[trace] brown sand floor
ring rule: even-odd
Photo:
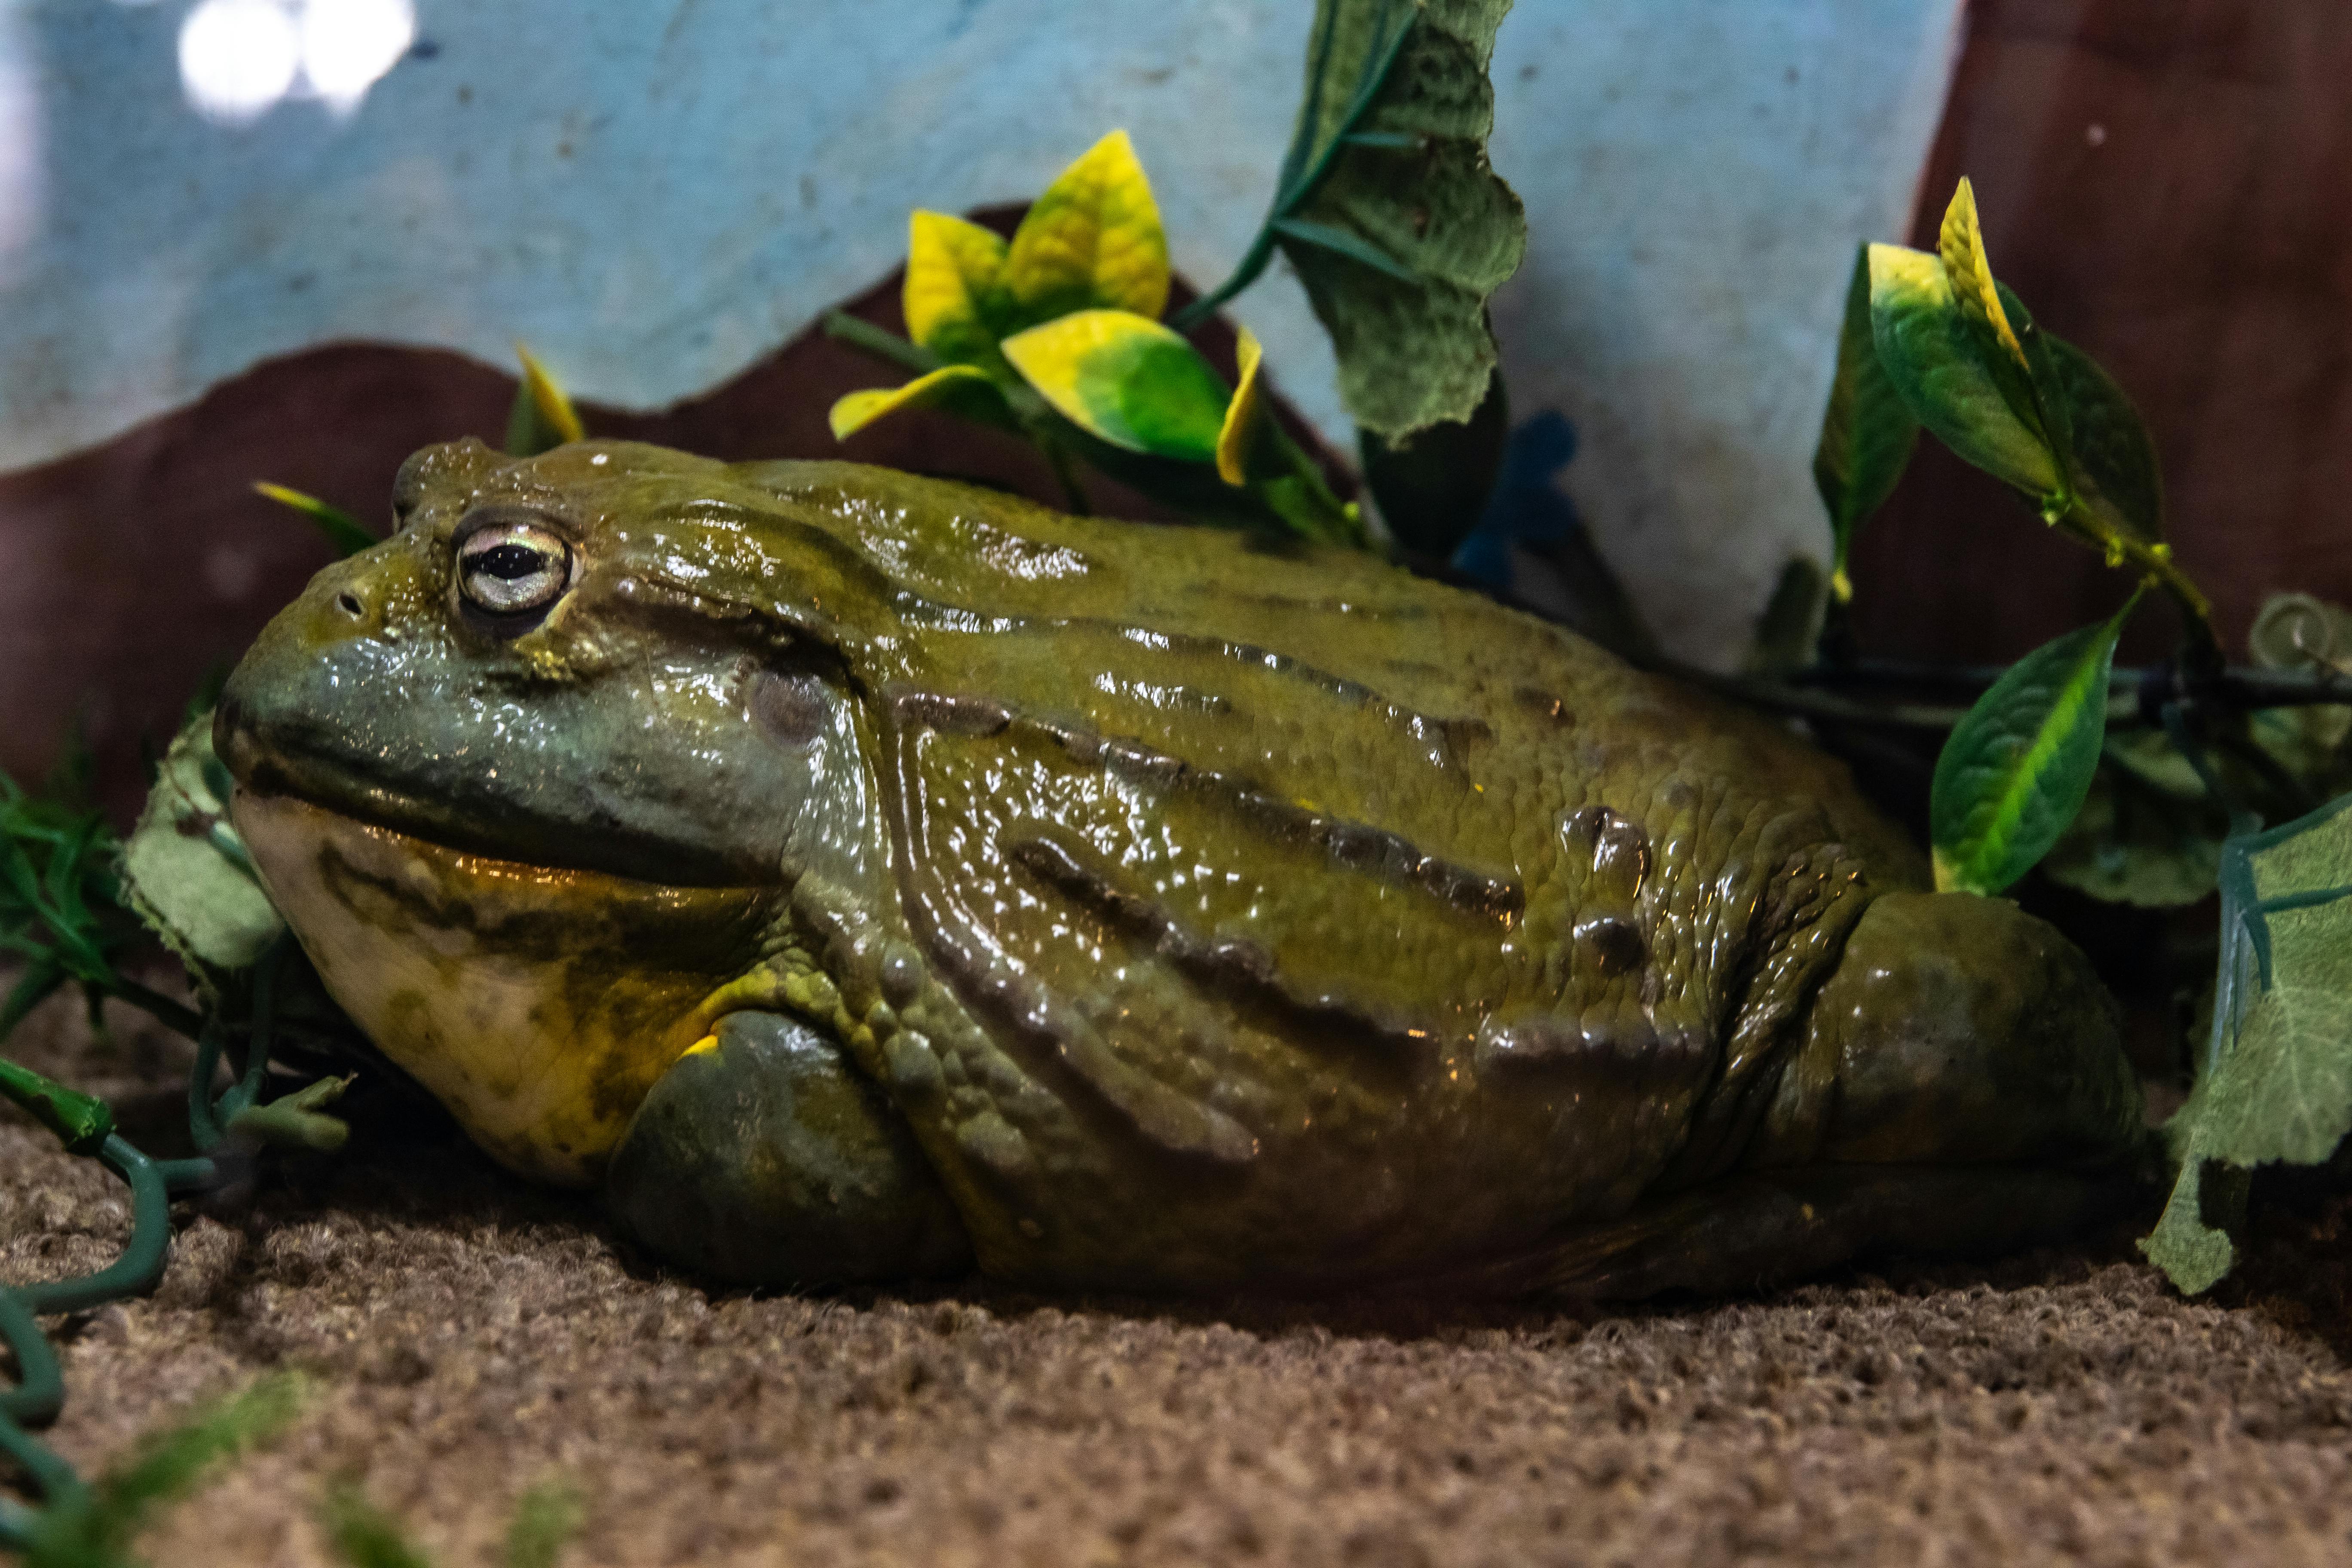
[[[53,1441],[89,1471],[201,1398],[280,1366],[315,1373],[317,1394],[286,1437],[167,1517],[142,1545],[157,1568],[325,1563],[316,1502],[337,1477],[404,1517],[444,1568],[489,1563],[518,1495],[551,1475],[569,1479],[588,1506],[565,1563],[951,1564],[1234,1563],[1389,1565],[1711,1563],[2352,1563],[2352,1328],[2346,1316],[2351,1201],[2310,1189],[2263,1224],[2250,1268],[2208,1302],[2184,1303],[2133,1256],[2127,1229],[1990,1266],[1890,1266],[1768,1298],[1637,1310],[1318,1308],[1039,1300],[977,1284],[821,1299],[710,1294],[624,1253],[587,1204],[522,1188],[429,1121],[378,1110],[341,1158],[281,1164],[242,1207],[183,1215],[171,1268],[156,1295],[64,1322],[68,1407]],[[0,1275],[16,1281],[94,1268],[120,1244],[128,1215],[113,1178],[15,1120],[0,1126]],[[116,1099],[137,1137],[165,1152],[184,1057],[152,1033],[99,1047],[55,1004],[11,1043],[10,1054]]]

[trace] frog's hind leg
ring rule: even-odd
[[[1630,1298],[1675,1287],[1707,1291],[1752,1289],[1822,1271],[1872,1248],[1927,1255],[1984,1254],[2058,1239],[2133,1199],[2152,1147],[2135,1077],[2120,1045],[2117,1013],[2081,954],[2053,929],[2004,901],[1969,894],[1892,893],[1871,903],[1781,1060],[1751,1080],[1754,1100],[1725,1118],[1748,1130],[1727,1166],[1667,1184],[1621,1217],[1556,1236],[1526,1255],[1466,1270],[1464,1287]]]
[[[605,1183],[609,1204],[622,1226],[663,1259],[703,1277],[730,1283],[803,1287],[954,1274],[971,1267],[971,1247],[961,1218],[908,1129],[880,1093],[848,1065],[840,1047],[796,1020],[771,1013],[736,1012],[722,1017],[713,1038],[688,1052],[654,1085],[614,1152]]]

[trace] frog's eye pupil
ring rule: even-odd
[[[496,546],[477,557],[478,570],[493,577],[509,581],[520,579],[545,568],[547,559],[540,552],[520,544],[508,543]]]

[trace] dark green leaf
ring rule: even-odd
[[[2111,620],[2061,637],[2029,655],[2002,675],[1954,729],[1937,761],[1930,796],[1930,835],[1937,888],[1992,894],[2006,889],[2048,852],[2082,805],[2098,760],[2105,732],[2107,689],[2116,639],[2138,596],[2137,593]]]
[[[2063,340],[2044,332],[2042,336],[2057,396],[2067,411],[2075,488],[2086,504],[2119,529],[2152,543],[2161,540],[2165,531],[2164,495],[2156,450],[2141,416],[2121,388],[2092,358]]]
[[[1392,537],[1403,547],[1436,561],[1446,561],[1480,521],[1499,470],[1509,436],[1508,399],[1499,370],[1492,375],[1487,395],[1469,422],[1434,425],[1396,444],[1365,429],[1358,433],[1364,479]]]
[[[1852,595],[1846,572],[1852,544],[1862,525],[1889,497],[1916,448],[1919,426],[1881,364],[1874,331],[1868,247],[1859,248],[1849,286],[1834,377],[1813,463],[1814,479],[1830,517],[1833,538],[1831,585],[1841,601]]]
[[[1360,425],[1392,440],[1435,424],[1470,420],[1484,396],[1497,356],[1485,310],[1488,295],[1517,268],[1526,240],[1522,204],[1487,165],[1485,142],[1492,125],[1492,92],[1486,70],[1507,0],[1318,0],[1304,104],[1272,226],[1338,349],[1341,398]]]

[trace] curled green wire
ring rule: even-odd
[[[33,1115],[72,1152],[94,1156],[125,1181],[131,1194],[131,1235],[115,1261],[98,1271],[68,1279],[0,1289],[0,1337],[16,1362],[17,1384],[0,1391],[0,1454],[16,1462],[40,1500],[39,1510],[0,1497],[0,1549],[30,1546],[44,1511],[86,1505],[89,1491],[70,1465],[31,1434],[58,1419],[65,1393],[58,1357],[37,1320],[40,1314],[74,1312],[152,1290],[164,1270],[172,1235],[169,1206],[173,1194],[217,1188],[232,1178],[232,1161],[217,1156],[234,1119],[255,1105],[267,1081],[275,1017],[275,991],[290,943],[282,937],[262,958],[254,975],[252,1026],[241,1051],[236,1050],[218,1017],[208,1017],[194,1032],[198,1047],[189,1085],[189,1131],[202,1155],[185,1160],[154,1160],[115,1131],[110,1107],[17,1064],[0,1058],[0,1092]],[[209,1089],[225,1048],[231,1052],[237,1080],[215,1098]]]

